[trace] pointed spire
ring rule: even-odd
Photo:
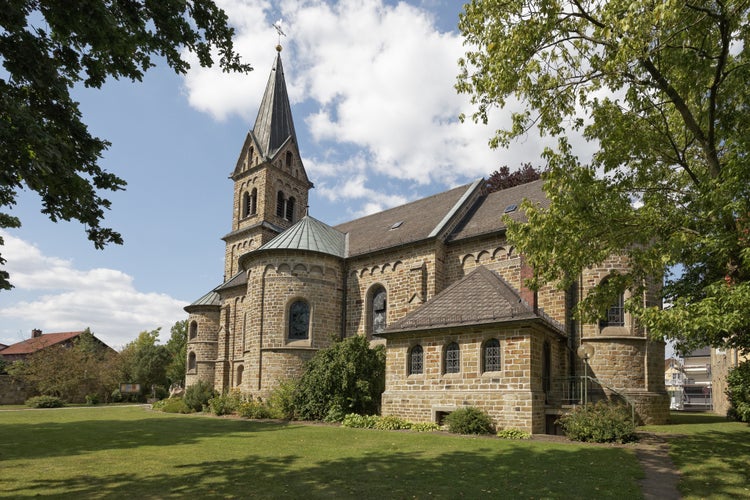
[[[278,45],[277,50],[277,56],[271,72],[252,132],[261,149],[260,153],[264,156],[271,158],[290,136],[296,143],[296,137],[280,54],[282,46]]]

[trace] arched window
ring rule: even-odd
[[[408,361],[408,375],[423,374],[423,349],[421,345],[416,345],[409,350]]]
[[[188,357],[188,366],[187,368],[189,372],[193,372],[196,370],[197,366],[196,355],[194,352],[190,352],[189,356]]]
[[[382,286],[378,286],[373,290],[371,304],[372,317],[371,320],[371,334],[379,334],[383,332],[386,326],[387,306],[387,296],[386,291]]]
[[[288,317],[288,336],[289,340],[303,340],[309,338],[310,307],[307,302],[301,300],[297,300],[290,305]]]
[[[287,151],[286,154],[286,160],[285,158],[286,167],[291,167],[293,162],[293,154],[289,151]]]
[[[484,343],[482,350],[482,368],[483,372],[501,371],[501,357],[500,342],[496,339],[491,339]]]
[[[446,346],[444,353],[444,361],[443,372],[447,374],[450,373],[460,373],[460,350],[459,346],[456,342],[452,342]]]
[[[256,214],[257,210],[257,188],[253,188],[253,189],[250,196],[250,200],[249,215],[253,215]]]
[[[240,386],[242,384],[242,380],[244,371],[244,367],[245,366],[241,365],[237,367],[235,380],[235,384],[236,386]]]
[[[294,197],[290,197],[286,202],[286,216],[285,218],[291,222],[294,222],[294,217],[295,201],[296,201]]]
[[[244,192],[242,198],[241,210],[241,214],[242,218],[244,218],[250,215],[251,201],[251,197],[248,192]]]
[[[254,148],[251,146],[248,151],[248,164],[251,165],[254,158]]]
[[[189,339],[194,339],[197,337],[198,329],[198,325],[196,321],[195,320],[191,322],[189,326],[189,336],[188,334]]]
[[[283,218],[285,215],[285,198],[283,192],[279,191],[277,194],[277,200],[276,215],[279,217]]]
[[[607,317],[605,321],[603,326],[624,326],[624,294],[620,293],[613,304],[609,308],[607,312]]]

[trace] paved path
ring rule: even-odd
[[[681,499],[677,486],[679,479],[679,474],[668,453],[668,443],[660,436],[653,434],[640,434],[636,451],[636,455],[646,475],[639,483],[645,499],[650,500],[677,500]]]

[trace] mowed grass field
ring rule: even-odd
[[[514,441],[433,433],[395,432],[344,428],[336,426],[274,423],[191,415],[162,414],[140,407],[89,407],[48,410],[0,411],[0,496],[14,498],[35,497],[104,498],[379,498],[641,498],[637,480],[643,476],[632,447],[597,446],[540,440]]]

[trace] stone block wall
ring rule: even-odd
[[[189,337],[187,344],[187,355],[189,360],[191,353],[195,354],[196,362],[195,370],[188,369],[186,373],[186,387],[194,384],[199,380],[203,380],[213,385],[215,381],[215,367],[218,351],[219,314],[221,309],[217,306],[202,306],[204,307],[193,308],[188,317],[188,324],[189,332],[191,323],[196,322],[195,337]]]

